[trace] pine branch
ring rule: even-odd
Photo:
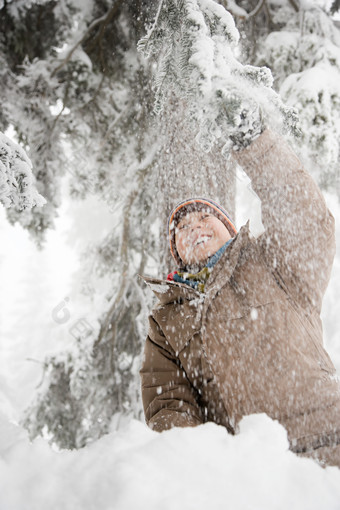
[[[259,0],[259,1],[256,7],[249,13],[244,9],[236,5],[237,9],[233,6],[234,2],[224,1],[220,2],[233,16],[242,20],[247,20],[252,17],[254,17],[259,13],[266,3],[266,0]]]
[[[257,6],[248,14],[248,18],[254,17],[260,12],[263,7],[265,3],[265,0],[260,0]]]
[[[86,110],[91,103],[96,104],[96,99],[98,96],[103,86],[105,78],[105,74],[103,74],[101,78],[100,82],[92,97],[88,101],[81,105],[82,106],[78,109],[81,110]]]
[[[266,15],[267,27],[268,31],[274,31],[277,26],[274,22],[272,16],[267,1],[265,1],[265,11]]]
[[[152,27],[148,33],[147,35],[140,39],[137,46],[138,50],[146,54],[148,54],[148,44],[152,37],[157,27],[158,22],[162,11],[164,0],[160,0],[159,6],[156,15],[155,20]]]
[[[230,140],[237,141],[233,144],[239,146],[240,140],[247,139],[247,143],[261,132],[259,122],[266,117],[266,113],[275,111],[276,122],[280,123],[294,131],[296,118],[289,108],[285,107],[277,93],[272,89],[273,79],[269,68],[242,65],[234,55],[234,49],[240,40],[232,15],[213,0],[165,0],[151,31],[140,42],[138,48],[147,57],[152,55],[158,64],[154,80],[156,92],[155,97],[155,113],[160,112],[169,91],[173,90],[188,103],[188,115],[197,123],[199,132],[197,139],[203,150],[208,153],[218,139],[225,144],[225,155],[231,150]],[[265,0],[260,0],[248,17],[255,17],[265,5]],[[259,107],[264,111],[264,117],[260,115]]]
[[[106,314],[104,321],[101,326],[97,339],[94,344],[93,348],[94,352],[98,349],[99,345],[107,334],[112,320],[113,315],[124,295],[125,294],[128,280],[128,254],[130,230],[130,216],[131,208],[142,186],[142,184],[153,162],[153,158],[147,165],[139,170],[138,175],[137,187],[130,193],[124,207],[123,232],[122,237],[120,255],[120,259],[123,261],[122,266],[122,273],[121,282],[118,291],[113,300]]]
[[[123,0],[116,0],[114,4],[105,16],[104,20],[101,24],[100,30],[97,36],[92,40],[91,44],[87,48],[87,53],[90,53],[96,45],[101,43],[103,37],[106,30],[107,26],[111,21],[117,12]]]
[[[333,15],[339,11],[340,9],[340,0],[333,0],[333,1],[330,8],[330,13]]]
[[[74,52],[81,44],[87,37],[88,35],[92,30],[106,19],[107,14],[106,14],[98,18],[92,22],[85,32],[81,38],[71,49],[67,54],[66,56],[56,68],[52,71],[51,76],[51,77],[55,76],[58,71],[65,65],[69,62]]]
[[[109,125],[103,137],[102,138],[99,148],[100,151],[103,148],[107,141],[109,135],[112,131],[112,130],[118,122],[122,119],[124,114],[128,111],[132,103],[128,102],[123,110],[121,110],[111,123]]]
[[[87,38],[90,33],[99,25],[101,26],[99,33],[93,41],[89,48],[86,50],[89,52],[93,49],[94,45],[102,38],[108,24],[116,13],[119,7],[123,0],[116,0],[113,6],[109,9],[107,13],[93,21],[89,26],[81,38],[69,51],[66,56],[58,66],[51,72],[51,77],[55,76],[58,71],[65,65],[69,62],[74,52]]]
[[[296,0],[289,0],[289,2],[292,6],[296,12],[299,12],[299,5],[294,1]]]
[[[22,211],[26,209],[31,209],[36,206],[41,207],[48,202],[43,196],[39,194],[35,186],[35,179],[32,170],[33,166],[31,161],[22,147],[0,132],[0,203],[6,208],[13,208],[17,211]]]
[[[63,105],[61,110],[59,113],[55,118],[50,131],[50,138],[55,128],[65,109],[66,108],[69,94],[70,87],[71,77],[68,77],[68,80],[65,89],[64,96],[62,101]]]

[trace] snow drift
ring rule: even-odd
[[[111,433],[81,450],[54,452],[43,439],[36,439],[31,445],[22,430],[8,424],[2,418],[1,437],[7,437],[7,446],[1,443],[0,480],[0,510],[95,510],[129,510],[136,509],[159,510],[199,510],[228,508],[234,510],[260,509],[265,510],[314,510],[336,510],[340,508],[340,470],[334,466],[324,469],[311,459],[300,458],[288,450],[288,444],[285,429],[279,424],[262,414],[248,416],[241,421],[240,432],[236,437],[228,434],[226,429],[213,423],[207,423],[194,428],[177,428],[160,434],[147,428],[145,424],[135,420],[130,421],[125,428]]]

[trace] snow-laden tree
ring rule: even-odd
[[[234,139],[240,136],[251,139],[253,132],[253,126],[248,124],[253,121],[253,112],[261,108],[264,123],[269,116],[271,124],[280,129],[283,120],[287,126],[295,130],[297,121],[294,109],[287,108],[282,102],[280,96],[272,89],[273,79],[269,67],[260,68],[249,65],[244,65],[236,58],[234,51],[239,41],[239,34],[231,14],[214,1],[200,0],[168,0],[160,3],[155,23],[146,36],[139,43],[139,48],[146,56],[155,55],[158,62],[158,69],[156,75],[156,111],[160,110],[169,89],[173,88],[187,100],[188,113],[198,125],[197,140],[203,151],[209,152],[218,140],[223,144],[222,152],[229,153],[235,146]]]
[[[152,66],[137,50],[137,44],[157,12],[158,2],[74,0],[47,1],[5,2],[0,7],[1,32],[0,41],[2,95],[1,100],[1,129],[14,128],[17,138],[27,151],[32,162],[38,188],[47,201],[43,209],[20,212],[14,209],[6,213],[10,223],[18,222],[27,229],[39,246],[43,247],[46,230],[53,227],[62,198],[60,191],[61,178],[68,172],[72,175],[71,190],[73,199],[81,199],[90,193],[98,195],[112,213],[112,231],[96,246],[90,246],[84,256],[84,288],[94,296],[97,279],[102,278],[109,282],[99,329],[89,336],[80,332],[75,348],[63,356],[44,360],[44,380],[24,420],[32,437],[41,432],[61,447],[80,447],[108,430],[111,418],[117,411],[137,415],[141,412],[138,369],[150,297],[146,295],[136,274],[146,270],[161,274],[167,272],[165,250],[165,217],[175,201],[189,194],[210,195],[233,210],[232,192],[234,175],[227,177],[225,160],[221,154],[202,153],[192,136],[192,126],[186,117],[186,104],[174,94],[169,98],[161,116],[153,115]]]
[[[36,206],[41,207],[47,202],[37,191],[34,182],[34,176],[32,172],[32,164],[26,153],[22,147],[14,142],[0,131],[0,203],[6,208],[15,207],[19,212]]]
[[[213,0],[116,1],[100,0],[39,1],[5,1],[0,8],[1,109],[0,128],[14,127],[19,142],[26,148],[33,165],[38,188],[47,201],[43,208],[24,211],[8,210],[8,221],[21,223],[41,247],[47,229],[52,228],[61,201],[60,182],[65,172],[70,172],[72,197],[78,200],[94,192],[112,212],[113,229],[98,245],[89,247],[85,254],[84,279],[88,293],[96,293],[96,280],[103,277],[111,283],[98,332],[80,332],[74,350],[45,360],[43,381],[24,421],[32,437],[41,433],[61,447],[78,448],[108,431],[113,416],[119,414],[141,416],[138,370],[150,299],[137,278],[137,273],[166,274],[169,262],[166,254],[165,219],[174,202],[189,195],[207,195],[221,202],[233,213],[234,168],[225,156],[240,142],[250,141],[260,106],[265,120],[280,129],[295,126],[294,110],[287,108],[273,88],[278,82],[274,72],[274,83],[261,46],[271,30],[281,28],[271,19],[280,9],[276,2],[217,2]],[[239,44],[253,30],[262,54],[253,45]],[[295,0],[284,5],[296,11]],[[241,40],[233,18],[241,31]]]
[[[81,199],[90,193],[98,195],[112,212],[113,231],[97,246],[88,247],[87,262],[90,258],[91,275],[84,271],[84,279],[91,278],[92,285],[85,286],[94,295],[98,278],[109,280],[110,294],[103,299],[106,305],[99,320],[101,327],[91,338],[80,332],[76,347],[64,356],[45,360],[44,380],[36,400],[27,414],[26,423],[32,436],[43,431],[53,441],[63,447],[80,447],[90,437],[95,438],[106,430],[112,415],[118,411],[139,408],[136,368],[141,348],[142,335],[136,318],[141,312],[145,299],[136,276],[137,272],[143,273],[146,262],[151,258],[157,267],[157,252],[154,248],[156,234],[150,228],[154,214],[151,208],[155,192],[152,172],[161,143],[154,135],[155,129],[149,113],[153,105],[150,90],[149,70],[137,53],[136,46],[153,6],[151,2],[61,1],[3,2],[0,7],[1,103],[1,129],[14,128],[17,138],[27,151],[32,162],[38,189],[48,201],[41,210],[21,211],[17,209],[7,210],[9,222],[18,222],[27,229],[39,246],[43,247],[46,230],[53,227],[62,198],[60,194],[61,179],[67,171],[72,175],[71,192],[74,199]]]
[[[297,2],[293,0],[284,2],[260,2],[261,8],[255,18],[240,21],[247,35],[246,54],[255,65],[267,66],[271,69],[274,79],[274,87],[286,104],[297,109],[300,122],[301,136],[291,140],[297,153],[303,160],[305,165],[323,189],[336,190],[339,196],[340,188],[339,158],[340,152],[340,32],[330,15],[339,10],[339,3],[335,1],[330,5],[330,12],[325,9],[326,2],[314,0],[306,2]],[[248,2],[239,2],[243,5]]]

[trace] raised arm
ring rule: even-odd
[[[322,298],[328,283],[335,252],[334,219],[326,206],[324,198],[318,187],[284,139],[266,129],[253,143],[244,150],[234,153],[234,157],[252,180],[252,187],[262,201],[262,219],[265,229],[261,242],[267,262],[273,267],[292,296],[306,308],[316,308],[320,313]]]
[[[159,432],[174,427],[194,426],[203,423],[202,413],[196,399],[195,393],[187,378],[183,369],[155,320],[149,316],[149,333],[145,343],[143,364],[140,371],[144,411],[147,424],[153,429]]]

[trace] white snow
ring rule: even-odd
[[[198,3],[201,10],[204,13],[211,19],[214,17],[216,17],[221,25],[226,31],[230,35],[232,43],[236,45],[239,41],[240,37],[238,30],[236,28],[234,19],[228,11],[221,5],[217,3],[210,0],[198,0]],[[244,12],[241,8],[240,11]]]
[[[32,163],[23,148],[6,135],[0,132],[0,203],[9,208],[14,206],[21,210],[25,208],[29,209],[35,206],[41,207],[46,203],[46,199],[40,195],[35,187],[35,178],[32,172]]]
[[[0,296],[0,510],[177,510],[223,509],[240,510],[340,510],[340,470],[334,467],[322,468],[312,460],[298,457],[288,450],[287,434],[281,425],[264,415],[247,416],[241,423],[239,434],[231,437],[224,428],[211,423],[192,428],[171,430],[160,434],[151,430],[142,422],[116,418],[109,434],[77,451],[54,451],[42,437],[30,443],[24,430],[14,424],[31,401],[41,378],[43,361],[46,355],[61,352],[73,346],[72,327],[84,317],[95,333],[99,327],[97,320],[105,306],[105,283],[92,301],[80,292],[81,277],[79,256],[87,244],[105,236],[115,221],[106,204],[103,209],[93,196],[81,205],[69,202],[64,191],[65,201],[56,224],[56,230],[49,233],[47,248],[39,254],[22,228],[8,226],[4,209],[0,208],[0,271],[2,292]],[[340,291],[340,252],[338,248],[330,284],[327,290],[322,311],[325,344],[340,375],[340,316],[338,312]],[[250,219],[252,233],[257,236],[262,230],[260,201],[252,191],[247,177],[241,171],[237,175],[237,228]],[[230,58],[227,47],[222,52],[221,43],[217,35],[210,44],[210,56],[214,53],[216,61],[207,58],[207,46],[198,45],[192,61],[207,78],[207,94],[211,92],[211,80],[224,70]],[[320,69],[300,78],[301,90],[312,95],[325,86],[326,74]],[[337,221],[337,245],[340,246],[340,205],[333,195],[327,194],[326,200]],[[199,5],[212,15],[221,16],[221,6],[204,0],[199,0]],[[329,95],[338,88],[338,69],[327,75]],[[120,368],[128,367],[131,360],[127,355],[119,358]],[[285,33],[285,44],[294,47],[295,36]],[[230,18],[223,13],[225,26],[230,28]],[[272,35],[273,46],[279,44],[278,37]],[[165,287],[158,285],[157,292],[167,291]],[[217,138],[221,136],[216,129],[211,134]],[[255,309],[251,314],[254,322],[257,318]],[[284,85],[287,90],[290,85],[289,79]],[[295,99],[300,89],[295,88]]]
[[[286,433],[282,426],[263,415],[253,415],[245,418],[241,423],[240,434],[236,436],[229,435],[224,427],[211,423],[192,428],[177,428],[160,434],[149,429],[143,423],[133,420],[122,430],[106,435],[96,442],[79,451],[65,451],[57,453],[50,449],[44,440],[38,438],[31,445],[19,431],[14,442],[16,431],[7,427],[6,434],[11,437],[11,445],[7,448],[1,447],[0,476],[0,506],[2,510],[38,510],[47,508],[51,510],[128,510],[142,509],[149,510],[200,510],[212,509],[253,510],[338,510],[340,501],[340,470],[334,467],[322,468],[312,460],[300,458],[289,451]]]

